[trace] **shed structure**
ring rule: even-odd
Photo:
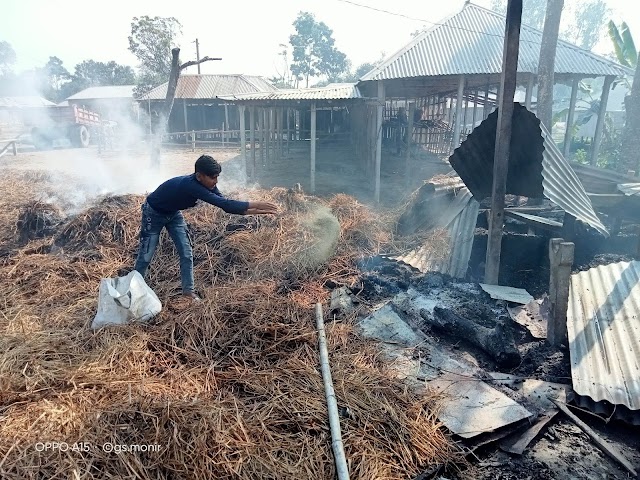
[[[223,101],[220,97],[259,92],[264,93],[273,92],[278,89],[263,77],[240,74],[184,74],[179,77],[175,95],[174,105],[168,123],[168,131],[171,138],[177,140],[190,140],[191,131],[201,140],[214,139],[237,141],[239,137],[240,121],[238,109],[230,109],[228,102]],[[139,98],[140,108],[146,112],[149,118],[147,127],[151,130],[154,118],[165,100],[168,82],[153,89]]]
[[[370,158],[372,154],[360,155],[358,148],[366,148],[366,134],[374,123],[354,125],[354,112],[364,109],[365,101],[355,83],[335,83],[322,87],[295,89],[283,89],[271,92],[250,93],[222,96],[220,98],[236,105],[242,122],[240,126],[241,136],[241,151],[247,167],[247,176],[254,178],[257,170],[268,165],[273,160],[289,153],[292,148],[297,150],[298,156],[305,157],[307,152],[309,160],[309,189],[314,194],[316,187],[316,154],[319,148],[330,147],[336,152],[341,149],[356,150],[356,158]],[[245,149],[249,139],[249,150]]]
[[[364,96],[377,98],[377,129],[383,138],[396,136],[394,129],[405,128],[398,118],[400,108],[407,109],[408,103],[415,102],[416,110],[411,138],[429,150],[447,155],[463,141],[467,134],[496,108],[502,67],[505,16],[466,1],[461,11],[445,19],[419,34],[406,45],[361,78],[358,87]],[[597,159],[608,95],[614,78],[634,73],[630,69],[564,41],[558,41],[555,63],[555,82],[572,86],[572,101],[569,110],[563,150],[568,154],[578,82],[584,78],[605,77],[601,100],[602,110],[598,116],[592,154],[592,164]],[[538,63],[542,32],[530,26],[521,25],[517,83],[526,89],[525,106],[532,109],[531,101],[537,81]]]

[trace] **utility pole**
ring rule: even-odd
[[[199,42],[197,38],[196,38],[195,42],[196,46],[196,50],[197,64],[198,74],[200,74],[201,73],[200,68],[200,63],[199,46]]]

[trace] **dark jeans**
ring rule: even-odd
[[[142,207],[142,217],[139,248],[137,259],[134,268],[144,277],[158,244],[161,231],[165,226],[178,251],[180,258],[180,265],[182,293],[194,292],[193,261],[193,255],[187,225],[181,212],[169,215],[164,215],[154,210],[146,201]]]

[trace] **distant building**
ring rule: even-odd
[[[123,85],[119,86],[100,86],[90,87],[79,92],[67,98],[66,101],[60,104],[76,105],[100,113],[104,119],[117,121],[124,116],[131,118],[137,119],[138,115],[137,106],[133,93],[135,85]]]

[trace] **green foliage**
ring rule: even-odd
[[[167,81],[171,70],[171,50],[175,45],[175,40],[181,33],[181,24],[175,17],[156,17],[142,16],[133,18],[131,24],[131,34],[128,38],[130,50],[140,62],[140,73],[135,94],[140,95],[154,87]]]
[[[626,166],[623,161],[621,154],[621,133],[617,130],[614,127],[613,121],[609,114],[605,115],[603,134],[599,153],[596,165],[599,167],[613,170],[621,172],[626,171]]]
[[[574,160],[579,163],[582,164],[588,164],[589,162],[587,150],[583,149],[579,149],[575,152],[574,156]]]
[[[638,53],[636,49],[634,41],[626,22],[623,21],[619,30],[613,21],[609,21],[608,26],[608,32],[613,44],[616,57],[619,63],[630,68],[635,68],[637,64]]]
[[[8,42],[4,41],[0,41],[0,74],[3,75],[8,73],[12,71],[13,66],[16,62],[17,59],[16,54],[12,47]]]
[[[316,21],[314,16],[307,12],[300,12],[293,24],[297,33],[290,35],[290,43],[293,48],[293,57],[290,69],[294,77],[298,80],[305,80],[305,85],[309,87],[309,78],[323,76],[329,79],[336,78],[349,69],[349,65],[346,56],[334,46],[335,41],[332,36],[332,31],[325,23]]]

